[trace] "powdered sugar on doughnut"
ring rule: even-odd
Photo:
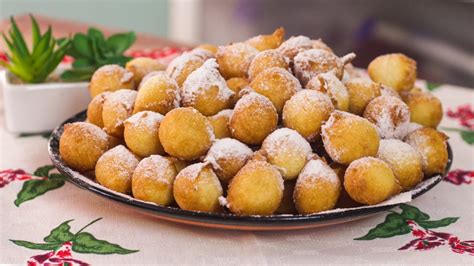
[[[226,138],[216,140],[209,150],[207,155],[204,160],[204,161],[212,164],[213,168],[220,169],[218,161],[222,159],[238,160],[244,163],[253,156],[253,152],[248,146],[241,142],[235,139]]]
[[[315,89],[327,93],[335,107],[346,110],[348,108],[349,100],[349,94],[344,84],[331,72],[326,72],[328,73],[323,73],[311,79],[306,86],[306,88],[311,89]]]
[[[215,58],[215,55],[209,51],[205,49],[201,48],[196,48],[192,50],[191,49],[190,53],[200,58],[204,61],[209,60],[207,59]]]
[[[312,49],[313,45],[313,43],[310,38],[301,35],[299,36],[293,36],[281,44],[277,50],[289,58],[292,59],[299,53],[306,50],[311,49]]]
[[[413,155],[418,156],[421,161],[421,155],[412,147],[408,144],[401,141],[397,139],[385,139],[380,141],[379,151],[378,152],[377,157],[385,161],[386,160],[401,162],[407,161],[413,159]]]
[[[123,83],[127,83],[131,81],[133,77],[133,73],[118,65],[114,64],[108,64],[110,65],[105,65],[99,68],[96,72],[101,75],[106,75],[111,76],[116,74],[120,74],[121,76],[120,82]]]
[[[69,124],[65,124],[64,128],[74,127],[77,132],[78,135],[82,136],[87,139],[94,139],[99,140],[103,142],[107,142],[108,141],[108,137],[107,133],[97,126],[93,124],[85,122],[77,122]]]
[[[250,81],[256,76],[257,67],[262,70],[278,66],[284,64],[289,65],[289,59],[277,50],[273,49],[274,50],[266,50],[259,53],[254,57],[250,65],[248,72]],[[289,70],[288,68],[284,68],[285,70]]]
[[[150,179],[155,180],[168,185],[171,185],[170,179],[168,174],[170,169],[174,168],[173,162],[165,157],[158,155],[152,155],[140,161],[135,171],[139,171],[142,176]]]
[[[205,93],[212,87],[217,87],[219,91],[217,97],[221,101],[226,101],[230,99],[234,93],[233,91],[228,88],[225,80],[220,74],[218,70],[218,65],[215,59],[209,59],[200,67],[191,73],[187,78],[183,84],[182,91],[182,101],[191,104],[194,102],[196,95]]]
[[[151,88],[165,88],[165,92],[166,96],[160,101],[150,101],[145,105],[149,108],[157,106],[171,106],[176,109],[179,105],[181,99],[179,91],[179,87],[176,81],[170,77],[163,71],[159,71],[151,76],[144,78],[140,84],[140,90],[142,87],[146,88],[150,87]],[[170,101],[172,98],[172,102]]]
[[[124,146],[123,145],[119,145],[104,153],[99,159],[97,163],[99,165],[104,160],[108,162],[106,165],[108,167],[113,168],[113,170],[118,172],[119,174],[118,178],[126,179],[130,178],[133,171],[137,166],[139,162],[136,156]],[[105,163],[101,166],[104,167]]]
[[[164,116],[156,112],[148,111],[142,111],[133,115],[126,120],[125,119],[125,124],[129,123],[135,127],[153,131],[157,130],[160,123],[164,117]]]
[[[222,58],[228,58],[230,61],[233,58],[237,58],[240,60],[233,60],[233,63],[239,62],[239,65],[233,65],[237,68],[242,69],[246,72],[248,69],[252,60],[260,52],[256,48],[249,44],[241,42],[237,42],[239,43],[234,43],[230,45],[224,46],[219,46],[216,56]]]
[[[270,73],[273,75],[278,75],[280,78],[279,82],[283,83],[286,85],[284,87],[289,89],[292,93],[293,94],[303,89],[302,88],[300,82],[288,71],[282,68],[277,67],[273,67],[271,68],[263,70],[265,71],[260,72],[260,74],[265,73]],[[275,91],[275,88],[270,86],[273,85],[266,80],[257,78],[253,80],[252,85],[253,86],[255,86],[264,91]],[[254,82],[258,79],[257,83]]]
[[[308,159],[312,154],[312,150],[310,144],[296,131],[292,129],[286,128],[281,128],[272,132],[263,142],[262,147],[269,156],[275,156],[286,149],[296,149],[301,152],[307,155]]]
[[[235,113],[235,110],[244,109],[251,105],[257,105],[263,108],[270,108],[276,111],[276,109],[271,101],[266,97],[250,89],[243,89],[241,92],[243,95],[239,100],[235,106],[234,111]]]
[[[225,117],[230,118],[231,114],[232,116],[233,110],[231,109],[225,109],[218,112],[218,113],[212,116],[212,117],[217,119],[218,118]]]
[[[176,181],[177,180],[181,178],[187,178],[192,181],[194,181],[199,175],[204,167],[208,165],[208,163],[196,163],[188,166],[181,170],[176,177]]]
[[[364,117],[376,125],[380,136],[383,138],[396,138],[401,139],[406,135],[405,132],[410,119],[410,114],[408,106],[398,98],[387,96],[379,96],[369,102],[364,112]]]
[[[109,105],[120,105],[124,107],[127,111],[132,111],[137,94],[137,92],[133,90],[123,89],[114,92],[108,95],[104,104]]]
[[[330,52],[322,49],[311,49],[304,51],[295,56],[294,61],[294,71],[296,75],[302,83],[302,84],[306,84],[310,79],[322,73],[333,71],[337,75],[342,73],[343,64],[339,58]]]
[[[326,163],[321,160],[317,159],[313,159],[308,162],[302,170],[298,177],[297,181],[299,185],[304,184],[308,181],[311,183],[315,183],[318,179],[327,181],[332,183],[339,184],[340,181],[336,173]]]
[[[177,78],[182,72],[190,61],[196,61],[205,62],[202,58],[195,54],[191,52],[184,52],[183,54],[177,57],[173,60],[170,63],[166,69],[166,73],[172,78],[176,80]]]

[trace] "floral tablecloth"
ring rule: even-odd
[[[444,181],[426,194],[409,203],[360,221],[322,228],[301,231],[253,232],[229,231],[194,227],[162,221],[117,204],[76,187],[69,183],[50,166],[47,150],[47,138],[43,136],[17,136],[4,131],[3,112],[0,104],[0,263],[36,265],[43,262],[56,263],[66,262],[73,265],[90,264],[155,264],[159,263],[212,264],[256,264],[260,265],[302,263],[312,264],[343,263],[375,263],[474,264],[474,132],[474,116],[473,111],[474,91],[449,85],[438,85],[421,82],[421,86],[431,90],[442,100],[445,114],[441,127],[449,136],[454,153],[454,163],[451,171]]]

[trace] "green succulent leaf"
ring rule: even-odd
[[[129,32],[127,33],[121,33],[115,34],[111,36],[107,39],[107,43],[112,50],[113,50],[116,55],[119,55],[126,51],[135,42],[136,38],[136,36],[134,32]]]
[[[455,222],[460,218],[458,217],[448,217],[443,219],[431,221],[417,221],[418,225],[426,229],[442,227],[448,226],[450,224]]]
[[[35,18],[30,14],[30,16],[32,27],[32,34],[33,46],[36,46],[38,43],[41,37],[41,34],[40,29],[37,22]]]
[[[93,66],[93,61],[87,58],[80,58],[76,60],[72,63],[73,68],[85,68]]]
[[[62,223],[51,231],[50,234],[43,239],[46,242],[51,243],[55,243],[60,244],[71,240],[74,238],[74,234],[70,232],[70,228],[69,223],[74,220],[69,220]]]
[[[120,55],[121,56],[116,56],[109,58],[106,60],[105,64],[117,64],[123,66],[125,66],[126,63],[131,60],[131,58],[126,56]]]
[[[66,71],[61,74],[61,79],[65,81],[71,82],[84,81],[90,80],[95,70],[95,67],[85,67],[81,68],[77,68],[69,70]]]
[[[407,225],[405,220],[400,214],[396,213],[391,213],[385,217],[385,221],[369,231],[366,235],[353,240],[371,240],[377,238],[386,238],[391,237],[397,235],[401,235],[409,233],[411,231],[409,226]]]
[[[52,250],[56,249],[59,245],[55,243],[36,243],[20,240],[10,240],[10,241],[19,246],[21,246],[29,249],[44,250]]]
[[[11,29],[10,34],[12,38],[14,45],[17,46],[18,52],[25,56],[29,56],[29,53],[28,48],[21,32],[17,26],[16,22],[12,16],[10,19],[11,25]]]
[[[42,195],[51,190],[53,190],[63,186],[65,182],[64,176],[57,174],[51,174],[49,178],[45,179],[39,179],[29,180],[23,183],[23,187],[17,195],[17,199],[13,203],[18,207],[23,203],[27,201],[31,200],[41,195]]]
[[[79,253],[107,254],[128,254],[133,253],[139,250],[132,250],[124,248],[116,244],[114,244],[104,240],[100,240],[96,238],[91,234],[87,232],[81,232],[74,237],[72,250]]]
[[[429,220],[430,218],[428,214],[424,213],[421,211],[416,207],[409,205],[405,204],[401,204],[399,206],[401,210],[402,208],[401,216],[406,220],[415,220],[416,222],[425,220]]]

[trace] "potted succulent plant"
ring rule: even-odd
[[[72,38],[54,39],[50,26],[46,32],[42,34],[35,19],[31,15],[32,35],[31,50],[27,45],[22,34],[13,18],[11,18],[11,28],[7,34],[2,33],[5,42],[9,51],[7,55],[8,61],[0,61],[7,71],[0,71],[0,86],[3,90],[3,95],[6,125],[7,129],[14,133],[38,133],[50,131],[67,118],[86,108],[90,100],[90,96],[87,88],[89,79],[97,68],[106,64],[119,64],[124,65],[130,58],[123,56],[123,52],[129,48],[135,40],[134,32],[115,34],[106,39],[98,29],[90,28],[87,34],[77,33]],[[69,66],[60,64],[66,54],[74,58],[74,62]]]

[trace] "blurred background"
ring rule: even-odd
[[[63,0],[0,0],[0,29],[5,30],[10,15],[18,16],[32,13],[50,23],[63,34],[67,34],[68,28],[94,25],[106,30],[133,30],[140,34],[137,44],[147,47],[168,45],[167,39],[190,46],[201,43],[226,44],[231,42],[244,40],[254,35],[271,32],[281,25],[287,30],[287,37],[294,35],[306,35],[314,39],[321,38],[327,43],[340,55],[353,51],[359,55],[353,64],[359,67],[366,67],[371,60],[378,55],[393,52],[402,52],[418,61],[419,77],[437,83],[447,83],[474,88],[474,2],[442,0],[435,1],[349,0],[196,0]],[[163,42],[149,36],[159,36]],[[5,50],[2,43],[0,49]]]

